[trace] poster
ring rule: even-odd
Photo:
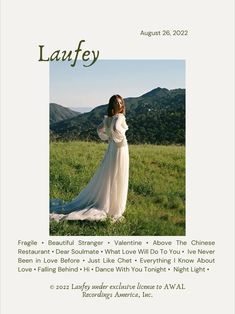
[[[1,310],[2,314],[51,312],[59,314],[67,312],[106,313],[132,312],[195,313],[233,313],[234,281],[234,95],[234,5],[232,1],[166,1],[124,2],[92,1],[88,3],[77,1],[11,1],[1,0]],[[110,143],[99,138],[97,128],[107,111],[109,98],[119,93],[124,99],[126,107],[126,134],[129,162],[128,193],[124,211],[117,217],[112,216],[100,221],[77,220],[51,219],[50,201],[69,202],[87,186],[95,172],[100,166]]]

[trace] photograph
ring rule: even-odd
[[[186,108],[185,67],[185,60],[162,60],[98,60],[90,67],[71,68],[66,61],[50,61],[49,75],[50,89],[49,111],[50,121],[50,192],[49,199],[50,235],[61,236],[120,236],[144,236],[148,235],[159,236],[185,235],[186,230],[185,187],[185,112]]]

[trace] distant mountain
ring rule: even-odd
[[[185,144],[185,89],[176,89],[170,90],[158,87],[138,97],[125,98],[126,110],[126,119],[129,129],[126,133],[127,139],[129,143],[134,143],[139,144],[143,143],[158,144]],[[53,124],[51,127],[52,135],[51,140],[75,140],[98,141],[99,140],[96,130],[97,126],[102,120],[104,115],[107,114],[107,104],[96,107],[88,113],[84,113],[72,118]]]
[[[93,107],[70,107],[70,109],[76,112],[82,113],[89,112],[93,109],[95,108]]]
[[[80,113],[73,111],[70,109],[62,106],[55,103],[50,103],[50,125],[53,125],[51,124],[56,123],[64,120],[70,118],[77,116]]]

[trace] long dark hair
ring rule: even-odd
[[[113,95],[109,100],[108,108],[107,113],[108,111],[108,116],[111,117],[116,114],[121,113],[123,113],[125,116],[125,111],[126,111],[124,99],[119,95]]]

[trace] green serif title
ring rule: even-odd
[[[45,45],[39,45],[39,62],[58,61],[72,61],[70,64],[71,67],[75,67],[75,66],[79,57],[85,64],[82,65],[85,67],[89,67],[93,65],[98,59],[99,55],[99,50],[93,51],[95,50],[86,50],[82,48],[82,44],[85,43],[85,40],[80,40],[77,47],[74,51],[70,50],[69,51],[65,50],[64,51],[58,50],[53,51],[51,54],[46,53],[44,49]]]

